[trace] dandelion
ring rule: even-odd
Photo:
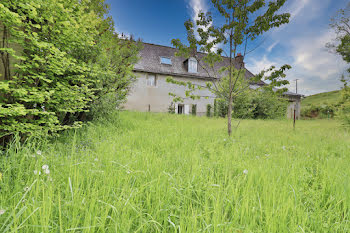
[[[48,174],[46,175],[50,174],[50,170],[49,169],[45,169],[47,170],[44,170],[45,174]]]
[[[0,215],[3,215],[6,211],[4,209],[0,209]]]
[[[26,192],[30,190],[31,189],[27,186],[25,187],[24,188],[25,193]]]
[[[248,170],[246,168],[243,172],[243,174],[247,175],[248,174]]]
[[[41,175],[41,171],[34,170],[34,175]]]
[[[49,166],[47,165],[43,165],[42,168],[44,170],[48,170],[49,168]]]
[[[37,153],[37,155],[41,155],[43,153],[39,150],[35,153]]]

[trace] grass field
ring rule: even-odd
[[[312,105],[316,106],[320,106],[325,105],[335,104],[339,102],[341,97],[340,91],[333,91],[329,92],[321,93],[309,96],[302,100],[302,107],[307,107]]]
[[[200,117],[144,113],[122,112],[108,120],[93,123],[83,129],[72,131],[54,142],[38,145],[32,143],[24,147],[14,144],[8,152],[0,157],[2,176],[0,183],[0,232],[192,232],[350,232],[350,135],[342,129],[337,121],[319,120],[297,122],[297,129],[293,131],[291,121],[253,120],[243,120],[231,139],[227,137],[225,119],[211,119]]]

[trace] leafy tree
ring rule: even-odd
[[[205,70],[210,78],[210,80],[205,87],[194,84],[190,82],[179,82],[169,77],[168,82],[180,85],[186,86],[188,90],[185,95],[194,99],[200,98],[200,96],[195,94],[195,90],[206,88],[212,91],[214,95],[224,100],[228,103],[228,134],[231,135],[232,131],[231,123],[232,113],[232,105],[240,94],[249,88],[249,84],[257,81],[262,78],[268,72],[265,71],[250,80],[246,80],[245,75],[245,71],[243,61],[238,64],[234,61],[240,50],[244,57],[247,53],[246,49],[248,44],[272,28],[280,26],[289,22],[290,13],[277,14],[284,4],[286,0],[269,1],[261,0],[211,0],[214,7],[225,21],[222,25],[214,26],[211,13],[204,14],[203,12],[199,13],[196,22],[189,20],[184,23],[187,31],[188,46],[177,39],[172,40],[172,44],[179,49],[177,55],[182,56],[187,58],[192,57],[196,58],[200,67]],[[276,70],[274,66],[267,70],[273,74],[264,78],[270,81],[271,86],[280,86],[289,83],[284,78],[284,71],[291,68],[288,64]],[[221,56],[224,51],[221,47],[228,47],[229,52],[225,59]],[[174,97],[174,101],[181,101],[183,97],[176,96],[171,93]],[[216,69],[218,63],[224,64],[220,69]],[[225,82],[219,81],[224,77],[227,81]],[[201,53],[197,54],[197,48]]]
[[[106,15],[109,7],[101,0],[33,0],[29,2],[25,0],[3,0],[0,4],[0,32],[1,36],[0,51],[1,65],[4,70],[0,83],[0,139],[4,145],[15,132],[25,136],[31,135],[40,136],[51,134],[62,130],[81,126],[82,120],[86,119],[86,113],[93,109],[93,104],[99,101],[108,94],[125,96],[130,80],[132,65],[136,60],[136,49],[134,43],[124,40],[120,40],[114,32],[112,19]]]
[[[346,7],[338,12],[336,16],[331,19],[331,26],[334,30],[337,36],[335,43],[328,43],[327,46],[330,50],[342,56],[343,60],[348,63],[350,63],[350,3],[348,3]],[[338,114],[347,126],[350,126],[350,88],[348,85],[349,80],[349,76],[345,77],[344,74],[340,80],[344,83],[344,87],[342,89],[342,99],[339,105],[340,105],[339,109]],[[350,68],[348,68],[347,72],[350,73]]]

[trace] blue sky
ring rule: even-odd
[[[348,0],[288,0],[280,12],[288,12],[292,14],[290,23],[279,28],[273,29],[249,45],[251,49],[260,46],[245,57],[246,67],[254,73],[258,73],[263,69],[274,65],[278,67],[284,64],[290,64],[293,68],[287,72],[287,77],[291,83],[288,87],[291,91],[295,91],[295,79],[299,79],[298,84],[298,92],[307,95],[339,89],[341,85],[339,79],[347,66],[338,55],[329,53],[325,47],[326,43],[332,41],[336,36],[329,26],[330,18],[335,15],[336,11],[346,6]],[[111,14],[115,22],[116,31],[120,33],[131,34],[145,42],[171,46],[171,40],[177,38],[186,43],[186,32],[183,23],[188,19],[194,19],[197,13],[201,10],[205,12],[210,11],[214,13],[214,23],[220,19],[215,13],[210,0],[107,0],[111,7]]]

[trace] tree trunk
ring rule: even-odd
[[[232,118],[232,94],[230,93],[229,101],[228,106],[228,135],[231,136],[232,132],[232,124],[231,126]]]

